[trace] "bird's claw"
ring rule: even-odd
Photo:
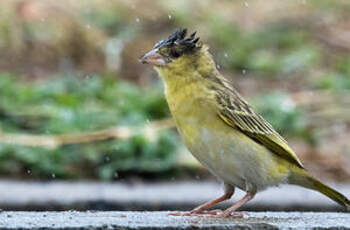
[[[187,212],[172,212],[167,215],[176,216],[202,216],[200,217],[207,216],[214,216],[220,214],[218,213],[222,213],[222,210],[216,209],[218,210],[209,210],[211,211],[203,210],[194,210]]]
[[[173,216],[190,216],[190,212],[172,212],[168,213],[168,215]]]
[[[222,213],[218,215],[218,217],[225,218],[231,217],[238,218],[244,218],[245,215],[249,215],[249,213],[247,212],[224,212],[226,211],[222,212]]]
[[[214,209],[216,210],[194,210],[187,212],[172,212],[167,215],[176,216],[190,216],[209,217],[213,217],[224,218],[231,217],[238,218],[242,218],[246,215],[250,215],[249,214],[248,212],[236,212],[226,213],[225,211],[218,209]]]

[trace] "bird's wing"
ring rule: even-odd
[[[281,137],[265,119],[254,111],[250,105],[232,88],[227,88],[225,93],[217,93],[217,100],[219,104],[219,109],[218,114],[221,119],[227,124],[232,127],[236,127],[240,130],[245,134],[257,142],[263,145],[277,155],[284,159],[301,168],[303,168],[302,164],[295,153],[293,151],[288,145],[286,141]]]

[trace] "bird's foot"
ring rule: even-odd
[[[213,210],[203,210],[199,211],[195,210],[187,212],[172,212],[167,215],[176,216],[191,216],[206,217],[225,218],[233,217],[234,218],[244,218],[244,216],[248,215],[249,217],[249,213],[247,212],[226,212],[220,209],[217,209]]]
[[[230,212],[227,210],[216,209],[214,210],[202,210],[200,211],[194,210],[189,213],[190,216],[206,216],[211,217],[226,218],[230,217],[239,218],[244,218],[244,216],[248,215],[249,217],[249,213],[247,212]]]
[[[247,212],[226,212],[222,210],[218,209],[215,210],[205,211],[204,211],[200,213],[196,213],[191,215],[192,216],[203,216],[217,218],[227,218],[231,217],[236,218],[243,218],[248,215],[249,217],[249,213]]]
[[[167,215],[178,216],[202,216],[200,217],[207,216],[216,216],[223,212],[223,211],[219,209],[214,209],[216,210],[194,210],[187,212],[172,212]]]
[[[244,218],[244,216],[249,216],[249,213],[247,212],[237,212],[239,211],[232,212],[228,212],[224,211],[220,213],[217,217],[226,218],[232,217],[237,218]]]
[[[172,212],[168,213],[168,215],[173,216],[190,216],[190,212]]]

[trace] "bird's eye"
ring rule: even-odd
[[[171,49],[170,52],[170,56],[173,58],[177,58],[181,55],[174,49]]]

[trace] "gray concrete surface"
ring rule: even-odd
[[[343,229],[350,229],[350,214],[342,213],[316,213],[310,212],[306,213],[294,212],[287,213],[279,212],[252,212],[243,218],[231,218],[195,217],[181,217],[169,216],[167,212],[84,212],[68,211],[66,212],[4,212],[0,213],[0,229],[19,229],[23,230],[28,229],[78,229],[82,230],[89,229],[140,229],[144,230],[153,229],[169,229],[173,230],[178,229],[204,229],[208,230],[227,229]]]
[[[146,184],[138,183],[132,184],[118,182],[112,183],[80,182],[65,182],[61,181],[45,182],[25,182],[0,180],[0,209],[9,210],[48,210],[57,211],[74,209],[77,210],[145,210],[183,210],[192,208],[197,205],[218,196],[222,194],[222,190],[221,185],[213,182],[196,182],[150,183]],[[279,188],[272,188],[257,194],[256,198],[244,206],[244,210],[276,211],[281,210],[295,211],[299,210],[306,211],[343,211],[341,207],[326,197],[316,192],[294,186],[282,186]],[[350,197],[350,186],[334,186],[344,194]],[[225,207],[243,196],[243,192],[237,190],[234,198],[224,204]]]

